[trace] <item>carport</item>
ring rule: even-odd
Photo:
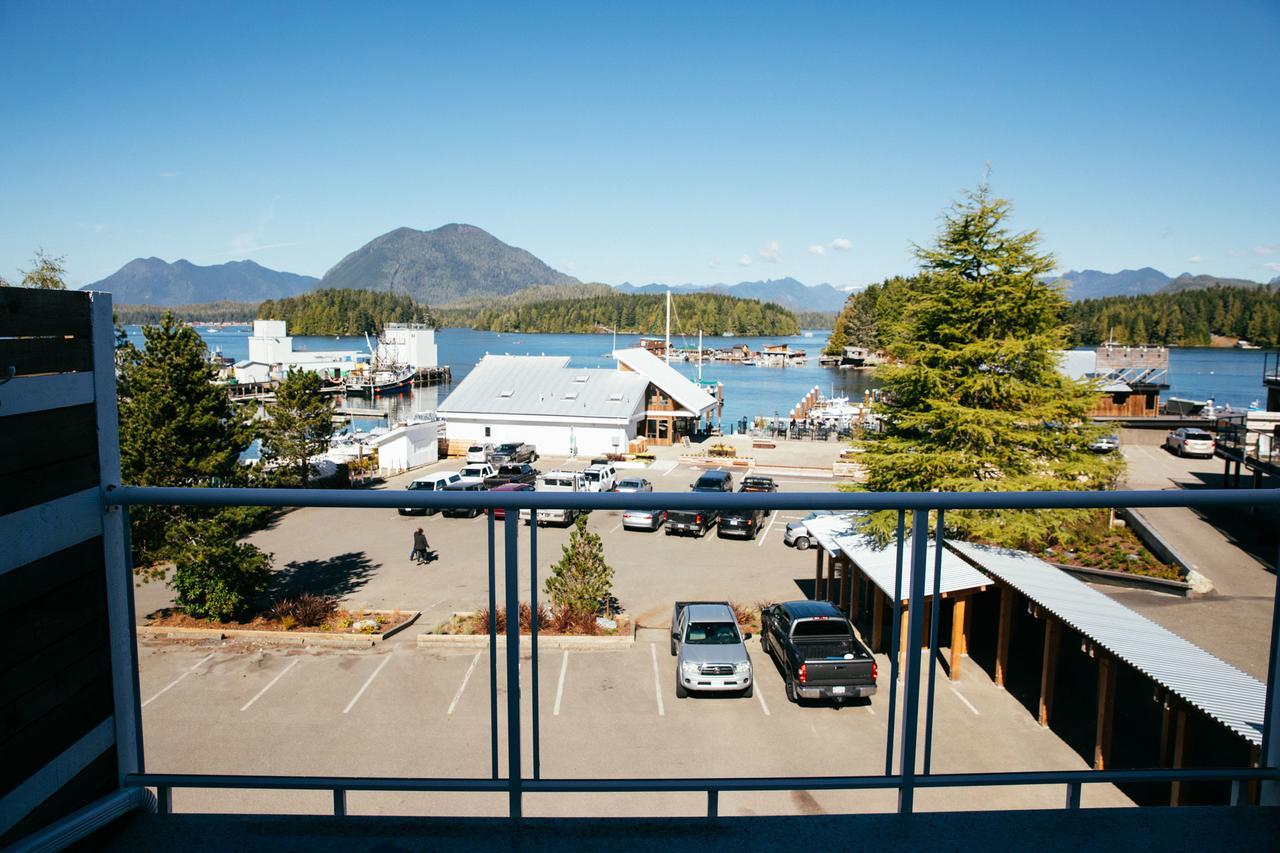
[[[908,613],[906,605],[911,595],[910,568],[902,568],[900,587],[896,579],[901,567],[896,546],[883,546],[857,531],[850,516],[833,515],[806,521],[806,526],[819,544],[815,574],[815,597],[833,602],[846,611],[855,623],[869,609],[871,632],[870,645],[874,651],[884,651],[884,629],[891,621],[895,592],[901,605],[898,655],[906,651]],[[972,615],[968,599],[990,586],[990,579],[944,548],[938,588],[942,601],[950,603],[951,636],[948,669],[951,680],[959,679],[962,658],[967,655]],[[932,540],[927,550],[923,618],[931,619],[936,554]],[[927,646],[930,633],[927,620],[922,635]],[[940,608],[939,621],[948,614]],[[862,595],[864,585],[869,595]]]
[[[1097,688],[1094,763],[1096,770],[1109,767],[1117,689],[1117,671],[1124,665],[1154,684],[1154,695],[1161,704],[1159,762],[1180,768],[1188,765],[1192,725],[1200,715],[1199,739],[1207,762],[1217,767],[1228,763],[1214,745],[1224,729],[1248,745],[1250,762],[1256,765],[1262,740],[1266,687],[1261,682],[1057,568],[1025,552],[959,542],[947,542],[949,549],[999,582],[1001,596],[995,681],[1002,686],[1008,673],[1010,637],[1017,594],[1026,598],[1028,611],[1044,622],[1044,648],[1040,682],[1039,716],[1041,725],[1049,726],[1063,627],[1080,634],[1082,650],[1097,661]],[[1185,800],[1184,785],[1174,782],[1170,798],[1175,805]]]

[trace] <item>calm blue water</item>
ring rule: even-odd
[[[871,372],[819,367],[816,358],[826,344],[828,332],[812,332],[813,336],[704,338],[705,347],[724,347],[741,342],[758,351],[764,344],[783,343],[806,350],[811,362],[803,367],[769,368],[707,363],[703,365],[702,378],[725,383],[725,424],[746,417],[784,415],[815,385],[825,394],[836,393],[859,399],[873,384]],[[613,335],[515,334],[448,328],[436,333],[440,361],[450,366],[454,382],[460,381],[484,354],[568,355],[574,367],[613,367],[613,361],[605,356],[613,346]],[[1174,348],[1170,350],[1169,395],[1198,400],[1213,398],[1217,404],[1243,408],[1264,397],[1262,382],[1263,351],[1201,348]],[[406,417],[414,412],[434,410],[450,389],[446,387],[416,388],[412,394],[380,400],[377,405],[390,411],[394,417]],[[248,326],[218,330],[197,327],[211,349],[220,349],[225,356],[238,360],[248,357]],[[295,348],[308,350],[365,349],[364,337],[295,337]],[[697,337],[675,336],[673,346],[696,348]],[[618,335],[618,347],[638,345],[639,335]],[[691,377],[696,377],[697,365],[680,362],[672,366]],[[140,329],[128,327],[129,338],[141,344]]]

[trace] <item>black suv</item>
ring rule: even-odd
[[[717,520],[718,510],[695,511],[691,510],[670,510],[667,516],[666,535],[685,534],[701,537]],[[732,473],[720,469],[703,473],[691,487],[692,491],[699,493],[725,493],[733,491]]]

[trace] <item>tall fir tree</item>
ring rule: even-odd
[[[310,472],[309,458],[322,453],[327,449],[333,432],[333,409],[329,401],[320,393],[321,379],[313,371],[291,370],[276,391],[276,400],[266,407],[268,419],[259,426],[262,442],[262,456],[265,462],[278,462],[290,475],[290,479],[305,487],[308,483]]]
[[[1088,443],[1104,431],[1085,417],[1097,395],[1090,383],[1074,381],[1059,371],[1059,352],[1066,348],[1070,328],[1064,323],[1065,297],[1041,278],[1055,267],[1052,256],[1039,252],[1037,232],[1014,234],[1005,225],[1011,205],[982,186],[949,209],[934,246],[915,248],[921,267],[892,352],[898,362],[879,370],[885,394],[883,432],[864,441],[868,488],[877,491],[1000,491],[1100,489],[1113,485],[1120,471],[1118,461],[1089,452]],[[947,529],[962,536],[1018,547],[1033,547],[1061,539],[1083,520],[1080,513],[1002,511],[947,513]],[[873,532],[886,537],[896,522],[896,513],[878,513],[869,521]]]

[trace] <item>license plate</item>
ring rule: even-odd
[[[837,695],[845,693],[846,688],[843,686],[836,686],[832,688],[832,693]]]

